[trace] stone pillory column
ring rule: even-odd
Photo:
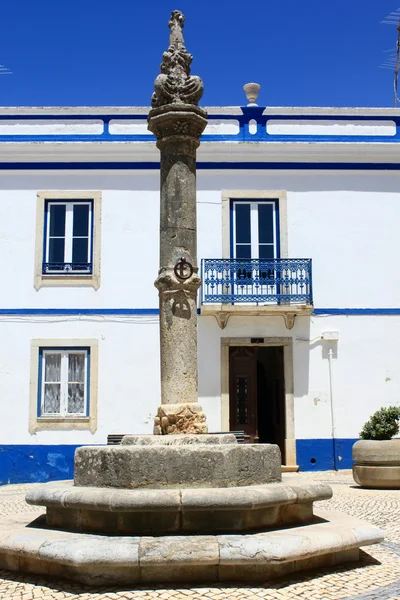
[[[203,92],[203,83],[199,77],[189,75],[192,56],[186,51],[182,31],[185,16],[179,11],[173,11],[169,22],[170,32],[169,48],[163,55],[160,75],[156,78],[151,110],[148,119],[148,128],[157,137],[157,146],[161,152],[160,269],[155,285],[159,291],[161,362],[161,382],[162,402],[155,419],[154,434],[207,433],[206,417],[198,401],[197,358],[197,294],[201,282],[198,274],[197,257],[196,190],[196,150],[199,145],[199,139],[207,123],[207,113],[197,106]]]

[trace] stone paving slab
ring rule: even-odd
[[[64,599],[95,600],[219,600],[238,599],[288,600],[292,599],[315,600],[400,600],[400,491],[362,490],[354,484],[350,471],[303,473],[296,474],[299,483],[313,480],[328,483],[333,486],[333,496],[331,500],[322,501],[315,505],[317,513],[319,507],[323,510],[337,510],[358,517],[382,528],[385,534],[385,543],[364,548],[361,560],[354,569],[347,566],[327,568],[287,578],[253,586],[228,585],[212,587],[200,586],[141,586],[134,589],[90,589],[81,585],[65,582],[44,580],[43,578],[0,571],[0,600],[59,600]],[[43,513],[41,508],[25,505],[24,493],[35,485],[11,485],[0,487],[0,516],[4,517],[19,514],[22,520],[28,512],[30,520]]]

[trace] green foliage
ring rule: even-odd
[[[363,427],[360,433],[360,438],[370,440],[389,440],[399,432],[400,407],[392,406],[386,408],[382,408],[373,414]]]

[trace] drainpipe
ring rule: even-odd
[[[329,390],[330,402],[331,424],[332,449],[333,451],[333,463],[334,471],[338,469],[337,461],[336,448],[336,439],[335,416],[334,406],[333,383],[333,342],[337,342],[339,338],[339,333],[336,331],[326,331],[321,334],[321,340],[329,342],[328,353],[329,377]]]
[[[333,453],[333,462],[334,470],[337,470],[336,442],[335,425],[334,403],[333,392],[332,364],[333,352],[332,343],[330,341],[329,346],[328,354],[329,374],[329,390],[330,400],[331,422],[331,430]]]

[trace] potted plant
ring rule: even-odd
[[[353,445],[352,453],[354,462],[353,469],[353,479],[361,486],[367,488],[383,488],[400,489],[400,439],[392,439],[399,431],[400,407],[390,406],[379,410],[373,414],[363,427],[360,433],[360,440]]]

